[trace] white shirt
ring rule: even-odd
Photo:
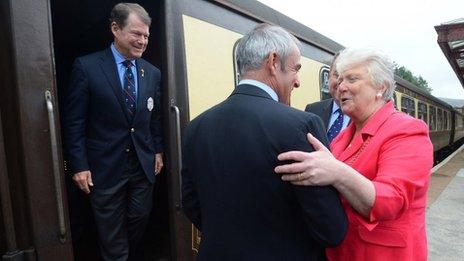
[[[278,101],[278,97],[275,91],[270,87],[264,83],[256,80],[248,79],[244,79],[239,82],[239,85],[243,84],[247,84],[255,86],[261,89],[270,95],[273,100]]]
[[[333,103],[331,115],[328,126],[327,130],[329,130],[335,121],[338,117],[340,112],[336,111],[340,108],[335,101]],[[350,119],[345,113],[343,116],[343,119],[342,130],[347,127],[348,123],[349,123]]]

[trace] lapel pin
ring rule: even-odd
[[[144,69],[141,69],[141,77],[144,77]]]

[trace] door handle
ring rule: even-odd
[[[47,107],[49,124],[51,147],[54,180],[55,190],[55,195],[57,202],[57,208],[59,224],[60,242],[65,244],[66,240],[66,236],[67,232],[66,228],[64,211],[63,198],[63,194],[61,184],[61,174],[59,164],[59,159],[57,139],[56,131],[55,126],[55,117],[53,104],[51,92],[48,89],[45,93],[45,98]]]
[[[178,180],[179,190],[179,204],[177,204],[177,207],[180,211],[182,208],[182,172],[181,174],[182,168],[182,156],[181,139],[180,118],[180,111],[178,107],[174,105],[171,105],[171,110],[174,111],[175,117],[175,124],[177,152],[178,172],[178,176],[179,176]]]

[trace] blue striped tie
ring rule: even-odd
[[[123,90],[125,102],[130,115],[133,117],[135,113],[136,109],[136,94],[134,76],[131,69],[132,64],[130,60],[126,60],[122,63],[126,68],[124,75],[123,85]]]
[[[327,133],[329,144],[331,143],[334,138],[338,135],[342,128],[343,122],[343,114],[340,108],[335,111],[339,113],[339,115],[338,116],[332,125],[329,129]]]

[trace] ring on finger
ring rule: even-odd
[[[303,180],[303,173],[299,173],[298,176],[298,180]]]

